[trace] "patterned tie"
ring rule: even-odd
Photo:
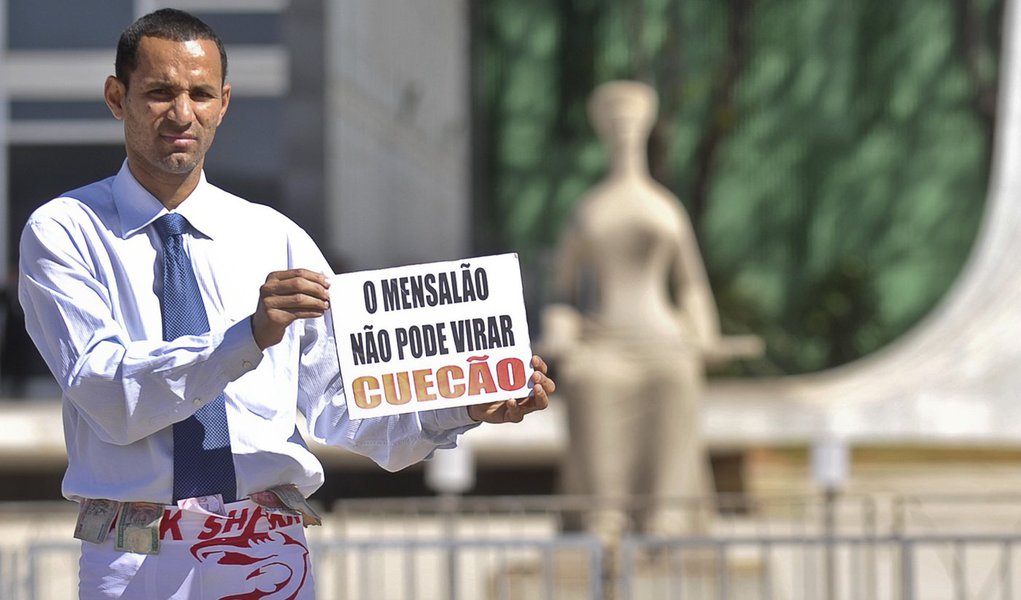
[[[179,499],[221,493],[224,502],[236,501],[236,481],[223,393],[206,404],[190,417],[173,425],[174,455],[174,473],[173,498],[175,502]],[[184,335],[202,334],[210,329],[191,262],[184,250],[182,236],[188,225],[187,220],[177,213],[169,213],[156,220],[154,224],[163,242],[163,278],[162,307],[164,340],[170,341]]]

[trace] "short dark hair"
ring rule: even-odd
[[[214,30],[207,24],[190,13],[176,9],[164,8],[142,16],[122,32],[118,42],[115,63],[115,76],[126,86],[132,73],[137,68],[137,57],[139,44],[143,37],[148,37],[181,42],[195,40],[209,40],[215,43],[220,55],[222,75],[222,83],[225,82],[227,71],[227,57],[222,41]]]

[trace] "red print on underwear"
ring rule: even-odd
[[[309,564],[307,547],[283,531],[273,530],[273,520],[268,518],[271,530],[263,532],[255,532],[256,525],[261,518],[276,516],[264,513],[261,507],[256,507],[252,513],[243,532],[235,536],[220,536],[198,542],[191,547],[191,553],[200,563],[211,559],[215,564],[230,567],[252,568],[246,577],[251,587],[246,591],[222,597],[219,600],[294,600],[308,578]]]

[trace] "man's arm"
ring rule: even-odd
[[[51,218],[32,219],[23,232],[20,253],[19,298],[25,310],[28,331],[68,399],[104,442],[127,445],[184,419],[221,393],[226,385],[257,366],[263,355],[252,338],[251,325],[246,319],[225,330],[197,336],[184,336],[170,343],[159,340],[132,340],[122,325],[114,318],[115,301],[86,254],[88,243],[74,227]]]

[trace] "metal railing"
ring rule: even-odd
[[[80,543],[76,539],[63,541],[35,542],[30,544],[25,555],[25,570],[23,576],[23,597],[27,600],[44,600],[60,598],[72,598],[77,596],[77,578]],[[12,595],[15,599],[20,596]]]
[[[389,598],[405,600],[471,600],[487,598],[506,600],[522,598],[554,600],[577,594],[584,598],[602,598],[602,550],[597,540],[587,536],[563,536],[551,539],[405,539],[320,542],[314,545],[317,591],[320,597],[339,600],[371,598]]]
[[[324,511],[324,527],[307,529],[320,600],[372,599],[377,600],[601,599],[872,600],[1021,600],[1021,496],[969,496],[951,496],[872,498],[750,498],[718,510],[710,535],[651,536],[632,530],[614,547],[605,548],[593,537],[572,529],[579,516],[597,505],[589,499],[566,497],[447,498],[343,501]],[[0,593],[5,600],[47,600],[74,597],[79,543],[69,538],[75,519],[69,510],[60,522],[17,543],[0,529]],[[648,506],[638,499],[620,505],[635,518]],[[688,501],[678,502],[678,510],[701,510],[704,506]]]

